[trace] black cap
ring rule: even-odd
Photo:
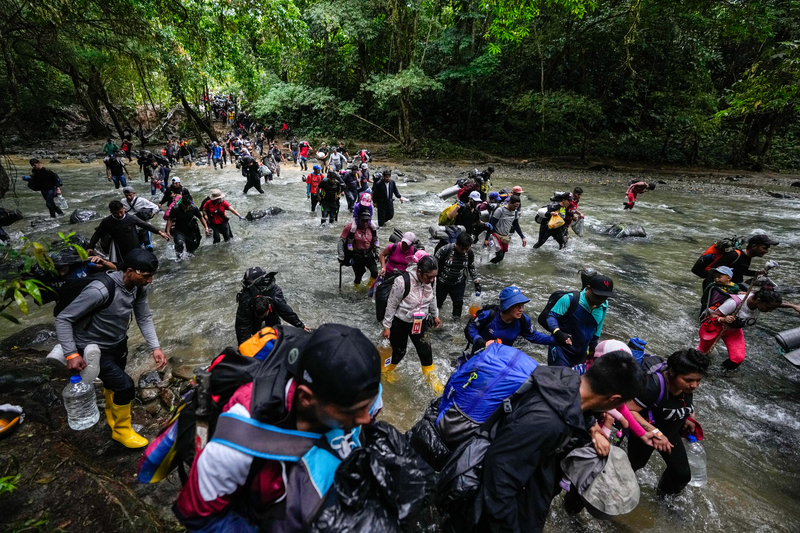
[[[748,246],[754,245],[763,244],[770,246],[774,246],[779,244],[779,242],[773,240],[766,234],[758,234],[751,237],[748,241]]]
[[[377,349],[359,329],[337,324],[323,324],[314,332],[301,354],[298,375],[322,401],[348,407],[378,394],[381,376],[381,361]]]
[[[140,248],[132,250],[125,256],[121,270],[129,268],[149,273],[154,273],[158,267],[158,259],[152,252]]]
[[[359,221],[364,220],[371,220],[372,216],[370,212],[365,210],[360,212],[359,215],[358,219]]]
[[[590,281],[588,286],[592,289],[593,294],[604,297],[613,298],[617,296],[613,291],[613,280],[607,276],[601,275],[597,275]]]
[[[29,160],[29,164],[32,166],[39,163],[41,162],[36,158],[32,158]]]

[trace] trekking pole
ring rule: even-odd
[[[339,262],[339,283],[338,287],[340,291],[342,287],[342,266],[343,266],[341,262]]]
[[[747,301],[753,290],[756,285],[763,286],[764,282],[762,281],[760,285],[758,283],[760,278],[765,275],[773,268],[779,267],[776,261],[771,260],[767,262],[763,271],[756,275],[748,290],[733,312],[730,316],[737,317],[742,307]],[[724,324],[722,328],[715,338],[708,350],[704,353],[710,354],[724,334],[729,328],[728,324]]]

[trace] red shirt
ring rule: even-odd
[[[306,183],[310,185],[310,194],[317,194],[319,185],[323,178],[322,174],[316,174],[312,173],[307,176]]]
[[[307,142],[303,144],[302,143],[299,149],[299,155],[302,157],[307,157],[310,147]]]
[[[228,219],[225,215],[225,210],[231,207],[229,203],[225,201],[218,203],[214,201],[210,201],[205,204],[205,209],[213,224],[223,224]]]

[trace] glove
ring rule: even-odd
[[[461,200],[457,201],[457,205],[460,207],[464,207],[465,204],[461,201],[459,201]]]
[[[474,351],[477,351],[486,347],[486,342],[483,338],[478,338],[473,344],[474,348]]]
[[[486,223],[486,227],[488,231],[493,232],[493,225],[489,223]]]
[[[566,333],[560,330],[552,334],[557,344],[561,347],[567,347],[566,341],[572,337]]]

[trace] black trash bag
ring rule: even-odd
[[[452,453],[450,449],[443,441],[439,433],[436,429],[436,420],[438,416],[441,397],[433,399],[425,412],[422,419],[417,422],[405,435],[409,443],[420,456],[437,472],[442,470]]]
[[[86,222],[94,219],[98,218],[98,214],[95,211],[83,209],[77,209],[73,211],[70,217],[70,223],[74,224]]]
[[[414,450],[399,431],[388,423],[379,422],[364,427],[361,434],[366,446],[356,449],[337,469],[332,488],[328,492],[319,512],[304,528],[308,533],[384,533],[399,532],[405,527],[412,525],[418,512],[427,506],[430,493],[435,483],[435,475],[432,469]]]
[[[10,210],[0,207],[0,226],[8,226],[18,221],[23,219],[24,217],[21,211],[17,209],[15,210]]]

